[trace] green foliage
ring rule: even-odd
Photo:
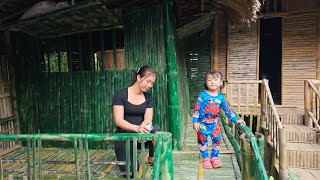
[[[58,52],[53,52],[55,53],[50,53],[48,57],[48,54],[45,54],[44,61],[45,59],[45,66],[46,72],[59,72],[59,67],[61,68],[61,72],[68,72],[68,65],[67,52],[60,52],[60,63],[59,65]],[[50,61],[50,65],[49,63]]]

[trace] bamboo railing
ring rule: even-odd
[[[260,132],[260,120],[261,120],[259,108],[262,106],[259,103],[259,86],[261,86],[262,80],[243,80],[241,81],[227,81],[226,83],[226,87],[221,90],[226,90],[225,95],[226,93],[226,97],[229,101],[231,106],[233,106],[240,116],[244,119],[248,116],[249,120],[248,126],[252,132],[253,131],[254,131],[253,127],[256,127],[256,132]],[[233,135],[235,132],[235,127],[233,123],[232,125],[231,123]],[[255,117],[256,118],[256,122],[254,122]]]
[[[249,165],[246,166],[248,167],[240,167],[242,168],[242,172],[247,171],[244,169],[250,169],[248,170],[254,173],[251,175],[255,175],[255,170],[258,170],[258,175],[261,180],[267,180],[268,176],[264,165],[261,153],[259,149],[260,148],[258,145],[257,140],[255,136],[249,128],[244,124],[237,125],[241,131],[241,132],[246,134],[246,139],[249,139],[254,156],[256,162],[255,167],[249,167]],[[240,147],[239,142],[236,140],[240,138],[235,137],[235,134],[232,134],[229,126],[226,121],[225,122],[226,117],[224,114],[221,118],[222,123],[224,127],[226,133],[235,150],[237,159],[239,164],[243,164],[241,162],[246,158],[248,158],[245,156],[241,157],[241,151],[242,151]],[[235,115],[239,117],[235,110]],[[242,152],[244,154],[249,153],[247,152]],[[245,177],[249,179],[249,175]]]
[[[253,132],[253,126],[256,126],[256,132],[260,132],[260,126],[266,130],[265,134],[265,140],[267,144],[271,146],[273,150],[273,155],[272,159],[274,167],[279,165],[280,177],[283,179],[286,175],[286,167],[285,162],[286,158],[285,149],[285,144],[286,140],[283,126],[282,125],[273,100],[268,83],[267,78],[262,80],[255,80],[233,81],[228,81],[226,84],[226,96],[230,103],[244,120],[249,120],[247,124],[251,131]],[[234,123],[232,123],[231,126],[233,133],[237,136],[244,132],[241,128],[237,128],[237,132]],[[256,122],[253,121],[253,117],[256,117]],[[259,94],[259,86],[261,89]]]
[[[270,147],[272,147],[273,151],[272,156],[272,165],[276,167],[279,163],[279,177],[281,180],[286,178],[286,152],[285,148],[286,140],[284,129],[284,128],[281,122],[274,103],[268,83],[269,82],[265,79],[262,80],[261,93],[261,114],[262,126],[264,126],[266,130],[265,135],[266,142],[267,142]]]
[[[305,80],[305,84],[304,89],[305,87],[304,98],[305,120],[305,125],[311,127],[315,127],[319,133],[320,131],[320,126],[319,122],[320,118],[320,92],[319,90],[320,80]]]
[[[43,166],[44,162],[42,154],[42,141],[68,141],[73,143],[74,156],[75,172],[75,179],[85,179],[90,180],[92,177],[92,173],[90,168],[90,164],[89,141],[126,141],[126,160],[125,164],[127,169],[126,174],[126,179],[130,179],[130,166],[133,166],[133,176],[136,180],[137,176],[138,166],[137,168],[138,158],[137,143],[141,142],[142,171],[142,172],[146,172],[146,166],[144,161],[145,157],[145,147],[144,143],[146,139],[153,139],[155,143],[155,158],[152,179],[156,180],[160,179],[165,180],[173,179],[172,150],[172,140],[171,133],[165,132],[158,132],[154,134],[120,133],[122,134],[5,134],[0,135],[0,141],[11,141],[13,140],[26,141],[27,151],[27,162],[26,175],[23,179],[44,179],[43,173],[44,175]],[[133,143],[133,165],[130,164],[130,143]],[[4,179],[4,174],[2,166],[2,157],[0,157],[0,180]],[[124,165],[124,162],[116,161],[107,163],[111,164],[120,164]],[[142,173],[142,179],[145,179],[145,173]]]

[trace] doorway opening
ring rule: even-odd
[[[266,78],[269,80],[269,85],[272,96],[275,104],[281,104],[281,86],[282,80],[281,76],[282,56],[282,18],[277,17],[275,18],[270,18],[266,19],[262,18],[260,20],[260,54],[259,61],[260,59],[259,66],[259,79]]]

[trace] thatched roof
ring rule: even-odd
[[[121,13],[123,9],[137,9],[154,4],[159,4],[162,0],[64,0],[71,5],[66,8],[53,10],[44,14],[40,14],[22,19],[20,18],[29,10],[42,0],[0,0],[0,29],[5,30],[18,31],[22,31],[35,36],[53,36],[59,34],[75,33],[77,32],[112,28],[117,27],[121,28],[122,22]],[[241,21],[251,22],[257,18],[256,14],[260,7],[259,0],[173,0],[175,13],[176,17],[177,27],[181,27],[186,26],[190,28],[192,24],[197,23],[199,18],[202,24],[198,28],[204,27],[209,23],[213,15],[219,13],[224,13],[231,23],[235,24]],[[50,0],[54,3],[58,3],[62,0]]]

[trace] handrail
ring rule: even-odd
[[[261,80],[263,81],[261,91],[261,110],[262,122],[266,127],[267,133],[266,131],[267,136],[271,136],[270,138],[266,137],[266,141],[271,141],[271,146],[274,151],[273,153],[275,153],[275,158],[272,163],[273,166],[276,165],[276,161],[274,160],[278,159],[279,161],[279,179],[282,180],[282,179],[286,179],[286,147],[285,149],[286,143],[286,135],[284,131],[284,128],[281,122],[272,97],[268,82],[266,79]],[[269,111],[271,108],[271,112]]]
[[[262,180],[268,180],[268,177],[261,154],[258,147],[257,141],[255,136],[252,132],[249,127],[248,127],[244,124],[240,123],[242,124],[237,124],[240,128],[246,135],[246,137],[250,139],[251,145],[253,149],[255,158],[256,158],[257,162],[258,170]],[[239,153],[240,151],[240,147],[238,142],[236,141],[234,141],[234,136],[231,140],[232,145],[235,147],[236,153]],[[225,121],[223,117],[222,120],[221,120],[224,126],[224,127],[228,126]],[[238,118],[240,118],[238,114],[234,109],[235,108],[231,107],[233,111]],[[228,136],[232,135],[232,134],[229,129],[226,129],[227,134]],[[240,160],[239,155],[235,154],[237,155],[238,162]]]
[[[320,84],[320,81],[318,80],[305,80],[304,100],[305,116],[305,125],[311,127],[314,125],[316,127],[318,132],[320,132],[319,119],[320,121],[320,110],[319,106],[320,102],[320,93],[316,86]]]
[[[319,120],[316,119],[311,111],[308,112],[308,113],[310,117],[313,121],[314,125],[316,126],[318,131],[320,131],[320,125],[318,123]]]
[[[283,127],[278,114],[276,109],[275,106],[271,93],[269,86],[266,79],[261,80],[263,81],[263,85],[265,86],[265,90],[267,94],[267,98],[269,99],[270,105],[274,115],[275,115],[277,126],[278,124],[279,128],[283,128]]]
[[[155,134],[147,133],[139,134],[141,133],[129,133],[107,134],[0,134],[0,141],[27,141],[27,163],[27,175],[30,180],[32,175],[33,179],[37,178],[42,179],[42,161],[41,156],[42,148],[41,141],[68,141],[74,143],[74,148],[76,172],[77,179],[81,178],[79,170],[81,165],[79,163],[78,153],[84,152],[86,154],[84,158],[86,166],[86,173],[82,172],[88,176],[85,178],[90,179],[90,169],[89,156],[88,141],[126,141],[127,151],[127,158],[126,163],[127,167],[127,179],[129,178],[128,173],[129,175],[130,171],[128,171],[130,164],[130,141],[133,141],[134,152],[136,152],[136,144],[139,139],[142,143],[146,139],[153,138],[156,143],[154,167],[152,177],[153,180],[162,180],[173,179],[172,150],[172,140],[171,133],[167,132],[156,132]],[[0,168],[0,180],[4,179],[3,178],[3,170],[4,169]],[[136,179],[137,176],[137,168],[134,168],[133,174]],[[32,168],[31,164],[36,164],[40,165],[36,169],[34,165]],[[3,166],[2,160],[0,156],[0,166]],[[132,154],[134,155],[133,159],[137,160],[136,154]],[[36,160],[36,152],[40,153],[39,154]],[[115,162],[115,164],[123,164],[120,162]],[[144,154],[142,154],[142,158],[144,159]],[[38,174],[36,176],[36,170]],[[80,148],[78,152],[78,147]],[[83,149],[82,144],[84,147]]]

